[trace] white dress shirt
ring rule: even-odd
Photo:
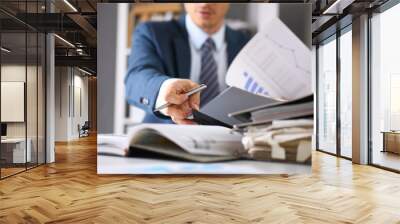
[[[227,56],[225,36],[225,25],[221,26],[221,28],[215,33],[210,36],[195,24],[188,14],[186,15],[185,22],[186,27],[189,37],[189,42],[191,54],[191,64],[190,79],[195,82],[201,84],[199,82],[200,78],[201,66],[201,48],[204,43],[208,37],[212,38],[215,44],[216,48],[213,55],[218,67],[218,76],[220,91],[224,90],[226,88],[225,77],[227,69]]]
[[[201,68],[201,47],[208,37],[212,38],[215,44],[216,48],[213,54],[217,64],[217,69],[219,85],[220,91],[221,91],[227,88],[225,81],[225,77],[227,69],[227,45],[225,39],[225,24],[214,34],[210,35],[205,32],[195,24],[188,14],[185,18],[185,23],[189,38],[190,51],[191,55],[191,60],[190,79],[195,82],[199,84]],[[166,103],[160,96],[164,91],[166,84],[167,84],[175,79],[171,78],[163,82],[160,88],[155,107],[158,107]]]

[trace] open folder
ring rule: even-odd
[[[208,103],[204,106],[201,107],[200,111],[193,111],[194,121],[199,124],[208,125],[215,125],[224,126],[230,128],[237,124],[245,122],[250,122],[251,120],[246,121],[240,120],[234,117],[230,117],[229,114],[262,105],[278,103],[279,101],[273,99],[248,92],[235,87],[229,87]]]
[[[301,121],[290,121],[290,123],[296,123],[297,127],[293,128],[286,122],[280,122],[263,131],[267,134],[272,133],[271,138],[265,138],[257,132],[250,132],[244,135],[228,128],[218,126],[196,125],[150,124],[140,124],[129,128],[129,136],[106,136],[102,135],[97,139],[98,149],[98,154],[111,156],[130,157],[145,159],[151,159],[194,162],[209,163],[233,160],[256,160],[269,161],[273,160],[280,161],[302,163],[309,163],[311,155],[310,138],[312,133],[309,122]],[[282,124],[288,127],[283,131],[279,129]]]
[[[268,97],[255,94],[234,87],[230,87],[224,91],[199,110],[201,111],[193,111],[194,121],[199,124],[208,125],[216,125],[231,128],[236,128],[249,125],[262,123],[263,124],[277,120],[304,118],[308,118],[313,116],[313,94],[287,101],[276,100]]]
[[[229,116],[243,122],[234,125],[235,128],[242,128],[247,126],[265,124],[269,123],[275,120],[298,119],[302,119],[307,118],[309,119],[313,117],[314,109],[313,94],[309,95],[292,100],[281,102],[267,104],[261,105],[243,110],[234,112],[229,114]]]
[[[124,138],[103,137],[98,140],[98,145],[107,147],[99,147],[98,154],[117,156],[124,156],[142,158],[172,159],[179,160],[183,160],[195,162],[213,162],[230,160],[234,160],[242,158],[246,158],[247,155],[241,142],[242,135],[227,128],[217,126],[195,125],[181,125],[159,124],[140,124],[129,129],[129,136]]]

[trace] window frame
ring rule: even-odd
[[[2,174],[2,168],[0,165],[0,180],[2,180],[27,171],[40,166],[46,164],[47,160],[47,146],[48,142],[47,137],[47,46],[48,42],[47,37],[48,33],[37,29],[22,21],[15,17],[7,11],[3,9],[0,4],[0,12],[1,12],[9,16],[16,21],[22,24],[23,30],[14,31],[25,35],[25,74],[25,80],[24,111],[24,127],[25,133],[23,138],[25,139],[25,162],[24,169],[7,175]],[[36,138],[37,143],[36,146],[36,161],[28,166],[28,155],[27,151],[28,143],[28,120],[27,99],[28,67],[28,34],[33,34],[36,38],[36,57],[35,61],[36,89],[35,93],[36,101],[36,122],[33,123],[36,125],[36,135],[32,138]],[[39,112],[39,83],[38,79],[39,71],[38,69],[39,65],[39,36],[41,36],[40,40],[43,48],[41,50],[42,56],[42,60],[44,60],[43,67],[41,72],[43,85],[44,89],[42,95],[44,97],[42,100],[43,105],[41,105],[44,114],[41,121],[43,125],[43,142],[42,149],[43,155],[41,155],[43,162],[39,162]],[[36,12],[39,12],[39,3],[46,3],[45,12],[48,13],[47,1],[41,0],[35,0],[30,3],[36,3]],[[27,9],[27,3],[30,1],[23,1],[25,4],[25,19],[28,12]],[[0,82],[1,78],[2,57],[0,53]],[[9,32],[0,30],[0,45],[2,45],[1,41],[2,34]],[[1,154],[1,144],[0,146],[0,156]],[[1,104],[0,109],[1,111]]]
[[[372,96],[373,92],[372,83],[373,74],[372,73],[373,53],[372,48],[373,43],[373,39],[372,30],[373,32],[372,24],[372,20],[377,14],[381,14],[390,9],[400,4],[400,0],[389,0],[381,5],[368,11],[368,30],[367,34],[368,42],[368,66],[367,70],[368,74],[368,97],[367,95],[368,101],[368,109],[367,113],[368,123],[367,128],[368,126],[368,153],[367,151],[368,157],[368,165],[382,169],[397,173],[400,173],[400,170],[381,165],[373,162],[373,155],[374,151],[373,142],[373,134],[372,125],[373,121],[372,104]]]
[[[318,151],[349,160],[352,160],[352,158],[342,155],[341,150],[341,130],[340,107],[341,100],[340,93],[341,70],[340,63],[340,37],[348,32],[352,32],[352,21],[341,28],[336,30],[337,31],[324,39],[320,40],[316,45],[316,98],[315,96],[316,102],[316,123],[315,128],[316,126],[316,150]],[[336,41],[336,84],[335,82],[336,88],[336,148],[336,153],[328,152],[328,151],[320,148],[319,137],[319,128],[320,113],[318,109],[319,107],[319,83],[320,79],[319,68],[319,60],[320,62],[319,49],[321,44],[325,44],[331,41]],[[347,19],[346,17],[342,19]],[[338,23],[341,21],[339,19]]]

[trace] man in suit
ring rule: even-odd
[[[192,124],[190,120],[186,119],[193,109],[199,110],[200,104],[205,104],[227,87],[225,83],[225,75],[228,67],[234,58],[250,38],[242,32],[233,30],[225,24],[224,18],[229,8],[229,3],[184,3],[187,14],[180,17],[178,21],[174,20],[165,22],[148,22],[138,25],[133,35],[132,52],[129,58],[128,72],[125,81],[127,102],[145,110],[146,114],[143,122],[150,123],[165,123]],[[184,93],[198,86],[199,83],[208,85],[206,90],[188,97]],[[173,105],[159,112],[153,112],[155,108],[168,102]]]

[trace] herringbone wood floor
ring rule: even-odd
[[[178,223],[387,223],[400,223],[400,175],[375,168],[366,166],[353,165],[348,161],[318,152],[313,153],[313,175],[278,176],[107,176],[97,176],[96,171],[96,148],[95,137],[90,137],[83,140],[66,144],[57,144],[56,163],[40,167],[7,179],[0,181],[0,223]]]

